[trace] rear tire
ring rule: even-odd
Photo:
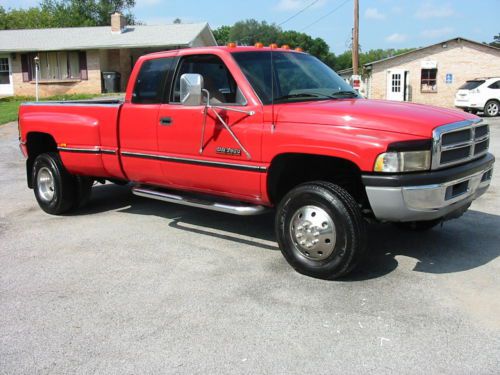
[[[76,176],[74,177],[76,189],[76,197],[73,208],[81,208],[85,206],[89,201],[91,197],[92,189],[94,182],[92,178],[81,176]]]
[[[332,183],[321,181],[317,181],[300,185],[290,191],[282,200],[277,209],[275,226],[276,234],[281,251],[288,263],[300,273],[310,276],[323,279],[335,279],[345,275],[353,269],[362,257],[366,244],[366,230],[364,220],[358,205],[354,199],[346,190]]]
[[[498,115],[500,111],[500,102],[496,100],[490,100],[485,104],[484,111],[484,115],[488,117],[494,117]]]
[[[58,154],[50,152],[37,156],[33,164],[32,173],[32,179],[34,186],[34,191],[36,199],[39,205],[45,212],[55,215],[63,214],[73,208],[77,199],[77,191],[74,178],[65,169]]]

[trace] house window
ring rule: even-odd
[[[0,58],[0,84],[10,84],[9,71],[9,63],[8,58]]]
[[[431,69],[422,69],[421,72],[421,92],[437,92],[437,71],[436,67]]]
[[[63,51],[59,52],[42,52],[38,53],[40,63],[39,78],[41,80],[57,80],[76,79],[80,79],[80,66],[79,53],[75,51]],[[32,68],[32,77],[35,77],[35,64],[31,64]]]

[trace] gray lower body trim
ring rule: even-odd
[[[426,185],[392,187],[366,186],[367,195],[374,214],[377,219],[383,221],[402,222],[431,220],[445,217],[467,206],[487,190],[491,182],[492,168],[490,167],[484,170],[463,178],[438,184]]]

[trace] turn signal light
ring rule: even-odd
[[[236,43],[232,42],[231,42],[227,44],[227,47],[230,48],[235,48],[237,47]]]
[[[256,43],[255,43],[254,47],[257,48],[262,48],[264,47],[263,43],[258,42]]]
[[[277,47],[279,46],[275,43],[273,43],[268,46],[273,49],[279,48]]]
[[[286,45],[282,45],[281,47],[282,49],[289,50],[290,48],[290,46],[285,44]]]
[[[298,47],[294,49],[296,50],[295,51],[299,52],[303,52],[303,49],[299,47]]]

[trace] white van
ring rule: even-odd
[[[498,115],[500,111],[500,77],[495,77],[493,78],[479,78],[467,81],[465,84],[460,87],[455,97],[455,106],[464,110],[475,114],[479,111],[484,111],[484,116],[493,117]]]

